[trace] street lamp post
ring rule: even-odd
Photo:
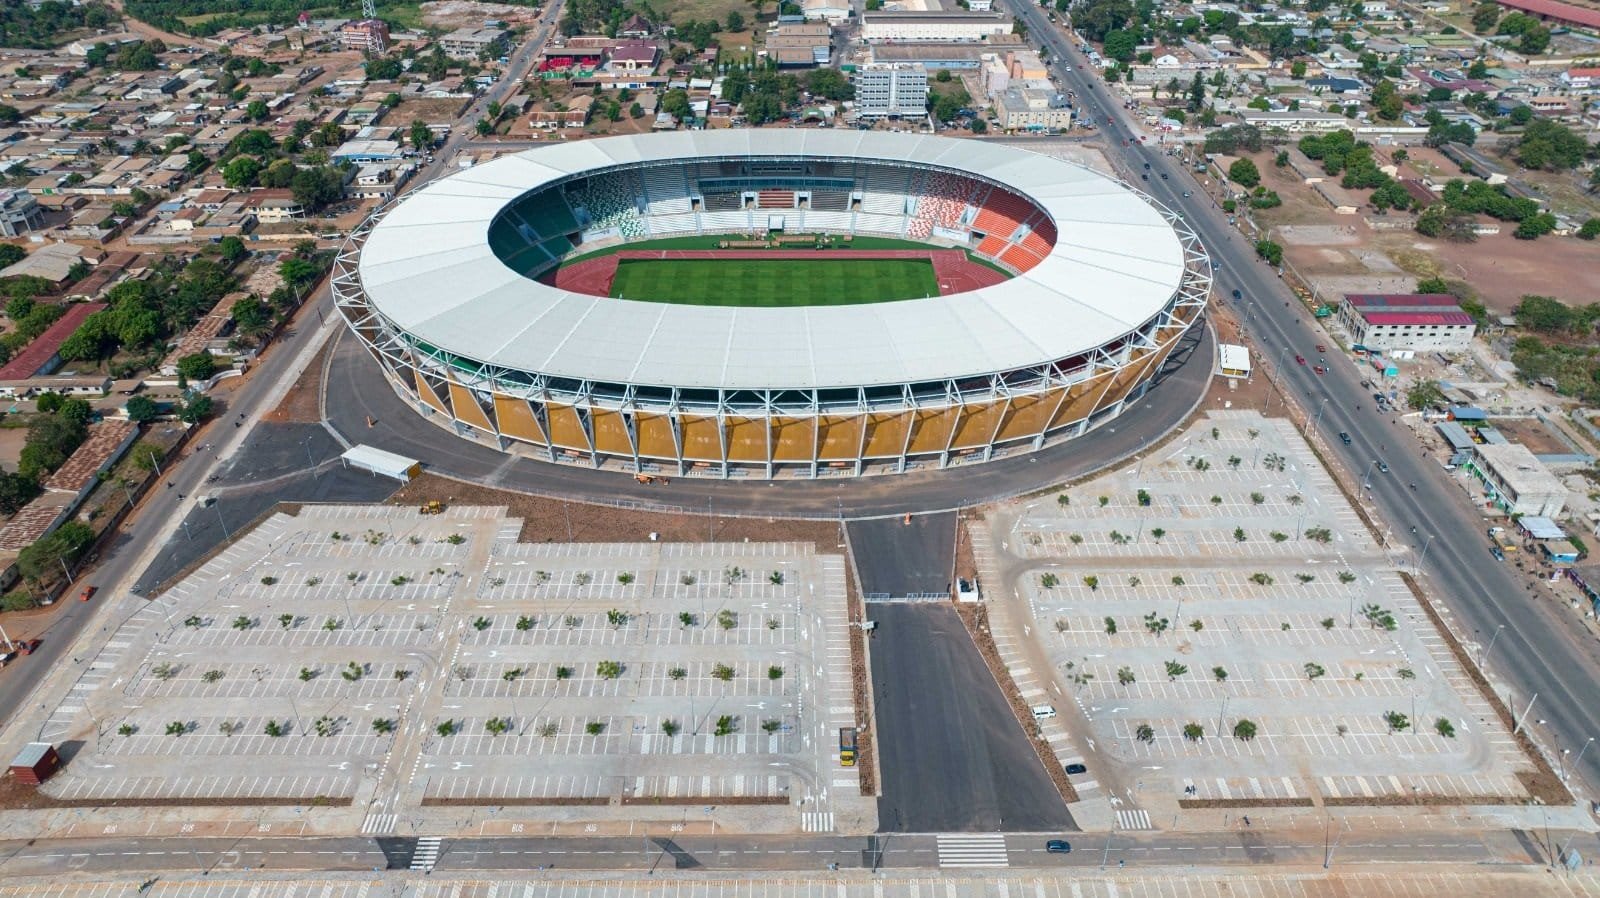
[[[1485,668],[1487,658],[1492,650],[1501,632],[1505,629],[1505,625],[1497,625],[1496,630],[1486,648],[1480,652],[1479,663],[1480,670]]]
[[[1416,563],[1415,570],[1419,573],[1424,562],[1428,551],[1431,547],[1431,543],[1435,537],[1435,534],[1430,534]]]
[[[1318,410],[1312,429],[1314,435],[1320,431],[1320,421],[1329,400],[1328,397],[1324,397],[1319,405]]]
[[[1361,486],[1363,490],[1370,489],[1370,476],[1373,470],[1377,466],[1379,460],[1375,458],[1370,462],[1362,479]]]

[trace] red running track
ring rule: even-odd
[[[998,284],[1008,279],[1005,274],[969,260],[962,250],[683,250],[623,251],[559,267],[540,276],[539,281],[556,288],[584,294],[608,297],[619,262],[626,260],[752,259],[756,260],[839,259],[927,259],[932,263],[941,295],[952,295]]]

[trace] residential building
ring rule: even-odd
[[[14,381],[54,372],[61,364],[59,350],[62,343],[75,332],[85,319],[97,312],[104,310],[107,306],[101,303],[80,303],[68,306],[64,315],[15,355],[7,364],[0,368],[0,381]]]
[[[339,28],[339,40],[342,48],[374,53],[384,53],[389,45],[390,34],[387,24],[380,20],[372,19],[347,22]]]
[[[766,52],[780,67],[805,67],[826,65],[831,57],[831,26],[825,22],[782,23],[767,37]]]
[[[244,203],[245,208],[252,213],[260,224],[273,224],[302,219],[306,216],[305,206],[294,198],[291,190],[283,188],[264,188],[251,191]]]
[[[920,117],[926,114],[928,91],[927,70],[920,64],[895,64],[871,63],[860,67],[854,74],[855,112],[859,118]]]
[[[1243,109],[1239,113],[1244,122],[1264,130],[1282,130],[1294,132],[1306,131],[1313,132],[1329,132],[1349,128],[1352,122],[1342,114],[1305,111],[1263,111],[1251,109]]]
[[[1338,315],[1355,343],[1374,351],[1461,351],[1468,348],[1475,333],[1475,321],[1460,308],[1458,300],[1450,294],[1401,294],[1381,295],[1347,294]]]
[[[25,189],[0,189],[0,236],[15,237],[40,229],[43,225],[43,211],[35,197]]]
[[[469,28],[463,27],[441,37],[439,41],[440,46],[445,55],[453,59],[462,60],[472,60],[487,52],[491,54],[498,52],[505,44],[510,32],[502,28]]]
[[[862,15],[861,37],[869,43],[884,42],[979,42],[991,35],[1009,33],[1012,28],[1011,16],[1001,13],[978,13],[961,10],[946,11],[877,11]]]
[[[609,55],[609,66],[613,71],[653,73],[656,67],[659,56],[659,49],[656,44],[645,40],[630,40],[621,42],[612,49]]]
[[[1063,95],[1045,90],[1011,87],[997,95],[995,106],[1000,128],[1005,131],[1055,132],[1070,129],[1073,118],[1073,110]]]
[[[1567,492],[1560,479],[1546,468],[1526,446],[1517,443],[1487,444],[1475,446],[1474,457],[1468,466],[1482,481],[1490,502],[1509,514],[1558,517],[1563,510]]]
[[[979,71],[985,57],[995,57],[1000,65],[1004,65],[1003,59],[990,47],[984,44],[932,43],[883,43],[872,45],[868,51],[871,61],[882,63],[916,63],[931,71],[945,69],[953,71]]]

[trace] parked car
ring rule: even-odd
[[[1087,773],[1086,765],[1080,763],[1066,764],[1064,770],[1069,775],[1079,775]]]
[[[1349,445],[1352,441],[1350,435],[1346,432],[1340,432],[1338,435],[1341,440],[1344,444]]]

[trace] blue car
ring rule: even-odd
[[[1071,844],[1064,840],[1049,840],[1046,844],[1046,849],[1048,853],[1071,853]]]

